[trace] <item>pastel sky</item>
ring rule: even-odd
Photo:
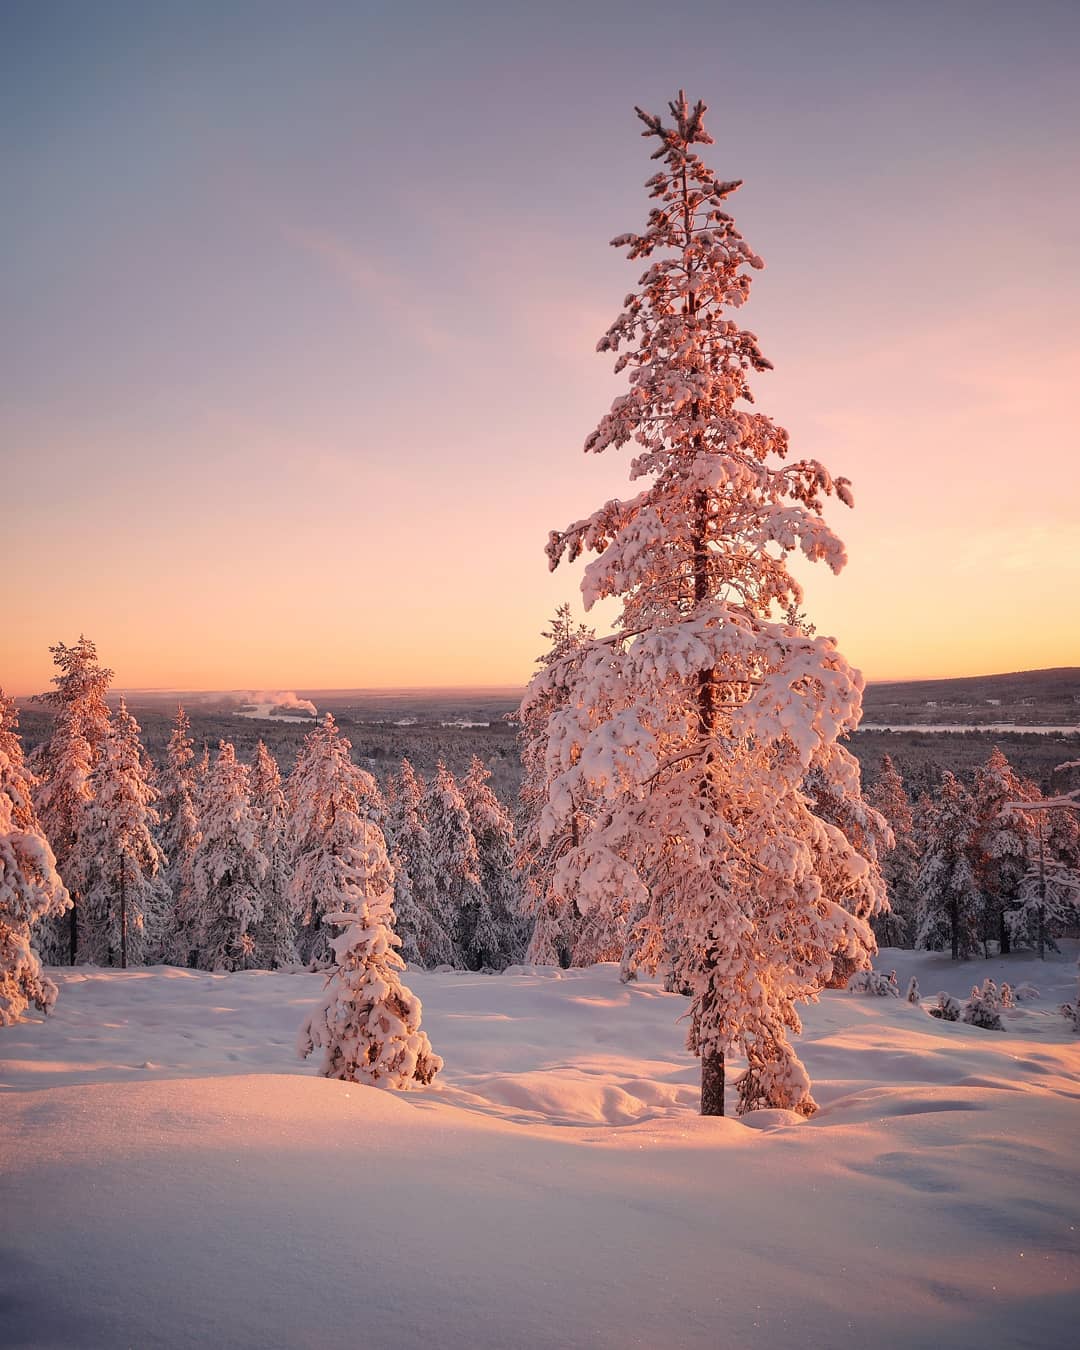
[[[841,576],[808,576],[807,612],[873,680],[1080,664],[1080,486],[1075,407],[1080,378],[1080,5],[1062,3],[754,3],[561,3],[106,3],[15,0],[0,9],[0,153],[4,198],[0,262],[0,430],[7,581],[0,683],[19,694],[47,686],[50,643],[90,634],[123,687],[250,688],[524,683],[555,605],[578,594],[579,570],[546,572],[545,536],[614,495],[629,495],[625,456],[584,457],[581,442],[622,386],[594,346],[639,274],[607,241],[644,222],[650,162],[631,108],[662,109],[680,86],[710,104],[711,164],[746,184],[731,204],[742,232],[768,262],[743,317],[777,368],[756,381],[758,405],[790,429],[793,448],[854,479],[857,509],[832,512],[851,559]]]

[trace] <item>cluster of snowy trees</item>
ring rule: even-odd
[[[350,744],[329,715],[309,734],[293,771],[285,783],[269,750],[260,742],[252,765],[240,763],[230,742],[197,758],[188,717],[179,709],[162,765],[154,767],[140,742],[140,728],[123,702],[113,712],[105,699],[112,673],[100,665],[94,644],[83,636],[77,645],[52,648],[60,673],[46,699],[56,709],[52,737],[24,764],[9,703],[4,705],[5,785],[15,812],[29,810],[43,842],[38,871],[55,867],[54,892],[25,908],[36,946],[48,964],[84,962],[124,966],[154,961],[225,971],[333,964],[340,914],[354,913],[354,855],[360,833],[376,833],[386,872],[372,893],[371,904],[385,895],[402,956],[415,964],[498,969],[521,957],[527,937],[521,912],[513,822],[488,785],[489,771],[476,757],[460,784],[444,764],[426,785],[406,760],[381,791],[374,777],[352,761]]]
[[[1045,799],[1035,783],[1019,777],[1000,748],[995,748],[967,786],[949,770],[944,772],[936,794],[922,793],[914,804],[909,799],[901,774],[888,755],[883,758],[880,774],[866,794],[893,830],[893,847],[882,855],[881,866],[888,888],[892,909],[874,922],[880,939],[890,945],[949,951],[956,960],[1014,948],[1043,949],[1065,931],[1080,924],[1080,813],[1070,798]]]

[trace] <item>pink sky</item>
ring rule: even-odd
[[[73,15],[64,29],[26,11],[8,24],[3,160],[14,203],[0,266],[10,325],[0,343],[7,555],[15,561],[0,680],[19,694],[48,685],[50,643],[91,635],[122,687],[299,688],[525,682],[554,606],[577,595],[578,571],[546,573],[545,535],[629,487],[625,455],[585,459],[579,447],[621,385],[593,347],[638,275],[606,241],[644,222],[649,161],[631,110],[635,101],[660,108],[681,84],[710,104],[716,169],[747,182],[732,204],[741,229],[767,262],[744,316],[777,368],[755,384],[759,407],[789,427],[793,448],[854,479],[857,510],[832,512],[852,560],[840,577],[808,576],[807,613],[873,680],[1080,664],[1080,489],[1073,411],[1080,364],[1075,222],[1080,214],[1076,10],[1048,3],[1020,20],[1008,6],[819,6],[766,6],[751,16],[713,5],[677,4],[662,30],[642,5],[637,26],[569,6],[535,14],[475,5],[454,16],[418,5],[380,16],[333,4],[315,27],[268,3],[256,27],[197,4],[171,16],[119,5],[104,24]]]

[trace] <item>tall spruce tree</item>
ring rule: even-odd
[[[89,780],[92,796],[81,831],[78,868],[74,879],[84,903],[78,950],[79,959],[99,965],[143,964],[149,957],[159,954],[166,909],[167,888],[162,875],[165,857],[154,836],[159,817],[155,805],[159,794],[146,778],[139,726],[121,697],[120,708],[107,729],[103,749]]]
[[[171,906],[165,944],[165,956],[168,961],[186,967],[195,960],[198,944],[199,921],[194,881],[194,856],[201,837],[196,806],[196,768],[190,721],[183,707],[179,706],[166,751],[165,763],[160,775],[160,796],[158,808],[161,819],[160,837],[166,860],[166,879],[171,893]]]
[[[289,890],[291,875],[286,835],[287,827],[287,811],[278,764],[264,742],[259,740],[251,773],[251,800],[256,822],[256,845],[267,860],[267,871],[263,886],[262,914],[255,931],[255,963],[262,968],[275,969],[293,964],[296,960],[296,916]]]
[[[423,801],[423,812],[431,839],[436,901],[436,916],[442,928],[452,936],[453,965],[473,970],[483,964],[483,954],[497,947],[497,937],[481,885],[479,857],[466,803],[455,777],[443,762],[439,760],[435,777],[428,782]]]
[[[341,897],[352,868],[351,857],[357,835],[357,822],[369,821],[369,814],[380,799],[372,776],[351,761],[351,743],[340,732],[331,713],[308,735],[287,784],[288,832],[293,871],[287,893],[288,902],[299,919],[298,956],[305,965],[324,966],[333,963],[335,931],[329,925],[328,915],[341,911]]]
[[[262,890],[269,864],[258,843],[258,825],[250,798],[250,771],[237,760],[234,745],[223,740],[200,795],[202,835],[194,856],[193,871],[196,909],[199,916],[198,963],[201,969],[234,971],[254,966],[256,929],[262,913]]]
[[[64,919],[43,922],[39,935],[42,954],[48,963],[76,962],[81,899],[75,874],[84,869],[79,838],[92,796],[89,778],[101,755],[110,720],[106,694],[114,672],[100,665],[94,642],[81,634],[78,643],[70,647],[61,642],[49,648],[60,673],[51,681],[57,688],[35,699],[55,709],[54,729],[48,742],[35,754],[33,767],[38,776],[34,805],[52,848],[72,902]]]
[[[561,604],[543,635],[550,645],[536,662],[542,672],[557,666],[562,678],[552,681],[519,708],[519,742],[522,773],[518,808],[519,824],[515,860],[523,879],[523,913],[531,927],[525,959],[531,964],[569,966],[575,958],[575,949],[581,930],[581,916],[573,900],[562,894],[555,885],[556,865],[565,847],[577,844],[590,803],[579,802],[567,818],[568,833],[545,833],[542,822],[549,795],[548,735],[552,712],[566,704],[576,671],[572,657],[594,638],[596,630],[575,622],[569,604]],[[622,956],[622,936],[620,931],[617,955]]]
[[[397,931],[402,943],[402,955],[408,961],[427,967],[453,963],[453,939],[441,923],[434,869],[431,838],[424,816],[424,782],[407,758],[402,760],[399,773],[390,777],[387,798],[387,842],[395,875],[394,907],[397,918]]]
[[[913,813],[901,775],[890,756],[886,753],[882,758],[878,776],[867,792],[868,799],[886,820],[893,834],[893,847],[884,851],[881,863],[881,872],[886,884],[890,905],[875,921],[875,931],[880,941],[887,946],[911,945],[915,934],[916,920],[918,856]]]
[[[981,895],[983,911],[982,928],[984,941],[996,937],[1002,955],[1010,952],[1011,932],[1007,914],[1021,905],[1021,884],[1037,847],[1038,827],[1035,816],[1013,808],[1010,804],[1023,800],[1034,800],[1040,795],[1035,787],[1020,778],[999,747],[994,747],[985,764],[976,770],[973,792],[974,827],[971,836],[971,851],[975,881]]]
[[[31,1004],[47,1014],[57,998],[57,985],[44,974],[34,945],[38,926],[46,919],[63,915],[71,900],[56,868],[54,854],[37,817],[33,802],[34,777],[26,764],[18,734],[18,714],[13,700],[0,691],[0,1027],[14,1023]]]
[[[918,926],[915,946],[923,950],[950,950],[954,960],[967,959],[978,954],[981,905],[971,859],[974,818],[971,796],[951,771],[945,771],[936,797],[923,806],[923,841],[917,880],[919,895]]]
[[[844,871],[858,877],[869,864],[850,839],[816,815],[802,785],[811,768],[840,796],[860,794],[858,764],[836,739],[858,724],[862,681],[828,638],[812,635],[796,616],[803,596],[786,563],[795,550],[838,571],[846,560],[843,545],[822,518],[824,499],[833,492],[850,505],[849,486],[814,460],[786,462],[788,434],[753,407],[748,374],[771,368],[754,336],[728,317],[750,294],[749,269],[764,265],[737,230],[725,202],[741,184],[719,180],[694,149],[710,142],[701,102],[691,107],[680,92],[669,121],[637,110],[660,166],[646,184],[655,204],[644,230],[612,241],[646,269],[598,349],[617,353],[616,371],[628,371],[630,386],[585,442],[590,454],[637,442],[630,476],[648,484],[628,501],[613,501],[549,539],[550,566],[595,551],[581,583],[586,607],[607,596],[622,604],[615,632],[578,653],[566,705],[551,713],[547,761],[554,772],[544,824],[546,838],[565,831],[578,802],[595,793],[604,804],[584,838],[561,859],[556,885],[585,911],[621,895],[634,911],[643,961],[672,961],[678,983],[692,992],[689,1045],[702,1059],[702,1111],[723,1112],[725,1054],[741,1048],[749,1063],[738,1090],[741,1109],[767,1105],[814,1111],[809,1080],[787,1036],[800,1027],[796,1004],[816,998],[840,956],[865,961],[875,945],[869,924],[829,895],[825,878]],[[565,676],[557,661],[533,679],[523,713]]]
[[[525,926],[521,910],[521,892],[519,878],[514,863],[516,844],[512,820],[490,786],[491,770],[474,754],[461,786],[477,850],[482,897],[493,944],[486,949],[481,942],[474,945],[472,956],[477,966],[501,969],[522,959],[525,948]]]

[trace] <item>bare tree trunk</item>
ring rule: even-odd
[[[127,941],[128,919],[126,889],[126,867],[122,860],[120,875],[120,907],[121,969],[127,969]]]
[[[706,1116],[721,1116],[725,1114],[724,1104],[725,1082],[725,1053],[721,1050],[701,1055],[701,1115]]]
[[[1038,954],[1040,959],[1045,959],[1045,906],[1046,896],[1045,863],[1043,826],[1043,814],[1039,813],[1039,892],[1040,900],[1038,910]]]

